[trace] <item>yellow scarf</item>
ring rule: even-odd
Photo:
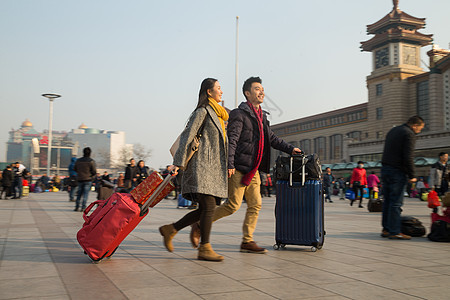
[[[229,116],[225,108],[218,104],[213,98],[209,97],[208,96],[210,106],[213,108],[217,115],[221,124],[221,125],[223,132],[224,138],[226,141],[226,133],[225,124],[224,122],[228,120]]]

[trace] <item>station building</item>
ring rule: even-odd
[[[393,10],[376,22],[367,26],[367,33],[372,36],[369,40],[361,42],[361,50],[372,54],[372,71],[366,78],[368,93],[368,102],[270,126],[276,135],[299,147],[307,153],[318,153],[322,163],[327,166],[335,166],[344,170],[351,170],[360,159],[368,165],[379,168],[386,134],[392,127],[404,124],[412,115],[419,115],[425,120],[426,126],[417,138],[415,155],[419,169],[419,175],[425,176],[428,170],[427,166],[436,160],[439,152],[443,151],[448,152],[450,148],[450,51],[432,44],[432,34],[426,34],[419,31],[425,27],[425,18],[416,18],[399,9],[398,2],[394,0]],[[420,56],[422,48],[431,44],[433,48],[427,52],[429,59],[429,71],[422,70]],[[272,158],[273,165],[280,151],[273,151]]]

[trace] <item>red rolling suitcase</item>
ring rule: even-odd
[[[87,255],[96,263],[106,257],[112,256],[120,244],[148,213],[148,208],[154,206],[157,199],[161,198],[161,194],[167,192],[167,186],[172,184],[171,181],[172,176],[167,176],[156,188],[144,205],[138,204],[131,194],[121,193],[115,193],[106,200],[99,200],[92,203],[84,210],[83,217],[85,222],[77,234],[77,239]],[[88,214],[95,205],[98,207],[89,215]]]

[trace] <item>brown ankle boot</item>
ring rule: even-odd
[[[159,230],[160,234],[163,236],[164,240],[164,244],[166,248],[169,252],[173,252],[174,248],[172,242],[173,237],[176,235],[177,231],[174,227],[173,224],[168,224],[170,225],[165,225],[160,227]]]
[[[191,225],[190,239],[192,246],[196,249],[198,248],[201,235],[199,223],[197,222]]]
[[[206,243],[204,244],[200,244],[200,245],[198,249],[198,258],[199,260],[214,261],[221,261],[225,258],[223,256],[216,254],[212,248],[210,243]]]

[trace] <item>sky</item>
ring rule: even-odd
[[[183,129],[190,114],[197,104],[200,82],[207,77],[218,78],[224,93],[225,106],[232,109],[235,103],[236,16],[239,16],[239,47],[238,102],[244,101],[241,90],[243,81],[250,76],[260,76],[267,95],[264,108],[271,112],[269,120],[275,124],[361,103],[367,102],[366,76],[371,72],[371,54],[359,51],[360,42],[372,38],[366,34],[366,25],[376,22],[392,10],[392,0],[305,1],[301,0],[260,1],[237,0],[218,1],[88,0],[0,0],[0,161],[6,161],[6,144],[11,128],[17,129],[27,117],[39,132],[48,128],[48,101],[40,95],[47,93],[56,93],[63,96],[54,102],[53,130],[69,131],[83,123],[92,128],[125,131],[127,144],[139,143],[152,150],[152,155],[146,164],[156,169],[172,163],[169,148]],[[450,42],[450,0],[400,0],[400,9],[416,17],[426,18],[427,26],[420,32],[433,35],[434,42],[447,50]],[[422,48],[423,61],[427,63],[426,53],[432,46]]]

